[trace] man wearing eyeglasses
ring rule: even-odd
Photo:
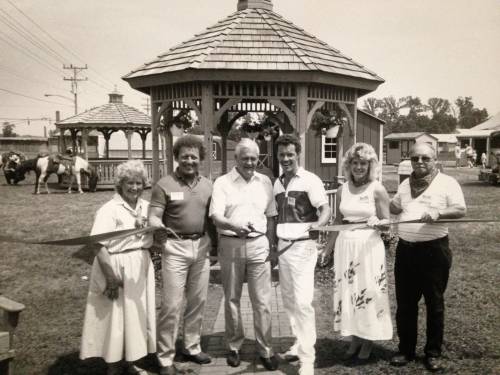
[[[398,215],[400,221],[420,219],[422,223],[400,225],[398,229],[399,235],[394,271],[395,277],[397,306],[396,319],[399,342],[399,351],[391,360],[392,365],[403,366],[414,359],[417,337],[418,303],[423,294],[427,310],[427,339],[425,347],[425,366],[430,372],[444,371],[445,367],[440,359],[444,327],[444,296],[452,260],[452,255],[449,248],[448,229],[444,224],[434,223],[439,219],[455,219],[463,217],[466,212],[464,197],[460,186],[454,178],[439,172],[436,166],[435,149],[428,143],[417,143],[411,148],[410,157],[413,171],[409,178],[402,182],[390,205],[390,213]]]

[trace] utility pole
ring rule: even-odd
[[[78,67],[71,64],[69,66],[63,65],[63,69],[73,70],[73,77],[68,78],[64,77],[63,79],[66,81],[71,81],[71,91],[74,96],[74,105],[75,115],[79,114],[78,113],[78,103],[77,98],[78,86],[78,82],[81,81],[87,81],[88,79],[86,76],[84,79],[78,78],[78,74],[84,70],[88,69],[87,65],[86,63],[84,67]]]

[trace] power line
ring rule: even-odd
[[[34,78],[26,76],[24,76],[17,72],[1,64],[0,65],[0,70],[2,70],[6,72],[11,74],[16,77],[29,82],[36,82],[45,85],[50,86],[55,89],[61,91],[67,92],[67,89],[60,87],[54,85],[46,81],[44,81]]]
[[[26,18],[40,30],[53,41],[59,45],[62,48],[76,58],[81,62],[85,61],[83,59],[74,53],[66,47],[60,42],[51,35],[42,27],[37,23],[30,17],[9,0],[6,1]],[[112,82],[107,79],[94,69],[92,68],[91,68],[89,69],[93,71],[103,79],[111,84],[113,84]],[[108,89],[110,88],[105,88]]]
[[[59,103],[42,99],[37,98],[23,94],[19,93],[6,89],[0,88],[0,90],[6,92],[10,94],[19,96],[34,100],[47,103],[60,105],[67,106],[71,106],[73,105]]]
[[[25,49],[23,49],[13,44],[8,40],[7,40],[0,36],[0,40],[9,45],[13,48],[19,51],[46,68],[57,74],[61,73],[54,68],[50,65],[51,64],[46,62],[34,53]],[[6,34],[0,31],[0,34],[4,34],[5,35]],[[6,38],[9,38],[8,34]]]
[[[26,40],[33,45],[44,52],[58,62],[62,64],[65,62],[65,59],[42,40],[25,27],[18,21],[2,9],[0,9],[0,12],[7,16],[8,18],[0,14],[0,21],[1,21],[15,32]]]

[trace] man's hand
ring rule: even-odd
[[[434,208],[430,208],[422,214],[421,219],[422,222],[430,223],[434,222],[438,220],[440,216],[438,209]]]
[[[271,268],[271,270],[275,268],[278,265],[279,261],[279,257],[277,247],[276,245],[271,245],[269,253],[269,257]]]
[[[318,263],[321,267],[325,267],[328,264],[333,252],[334,248],[334,244],[335,243],[331,244],[328,242],[323,249],[319,250],[318,253]]]
[[[237,236],[241,238],[245,238],[247,237],[249,233],[253,232],[252,228],[249,228],[253,225],[245,224],[243,225],[235,225],[233,229],[231,229],[235,232]]]

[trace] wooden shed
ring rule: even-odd
[[[437,138],[425,132],[413,132],[409,133],[392,133],[384,137],[384,145],[386,153],[385,164],[397,164],[405,157],[409,156],[409,151],[413,144],[420,142],[426,142],[432,145],[435,150],[437,150]]]
[[[309,128],[306,138],[306,168],[319,176],[324,181],[334,181],[338,175],[338,167],[341,161],[342,155],[337,152],[337,135],[334,128],[333,132],[326,129],[321,135]],[[386,122],[365,111],[357,109],[357,120],[356,141],[368,143],[373,146],[380,160],[383,160],[383,126]],[[354,139],[344,139],[344,150],[351,145]]]

